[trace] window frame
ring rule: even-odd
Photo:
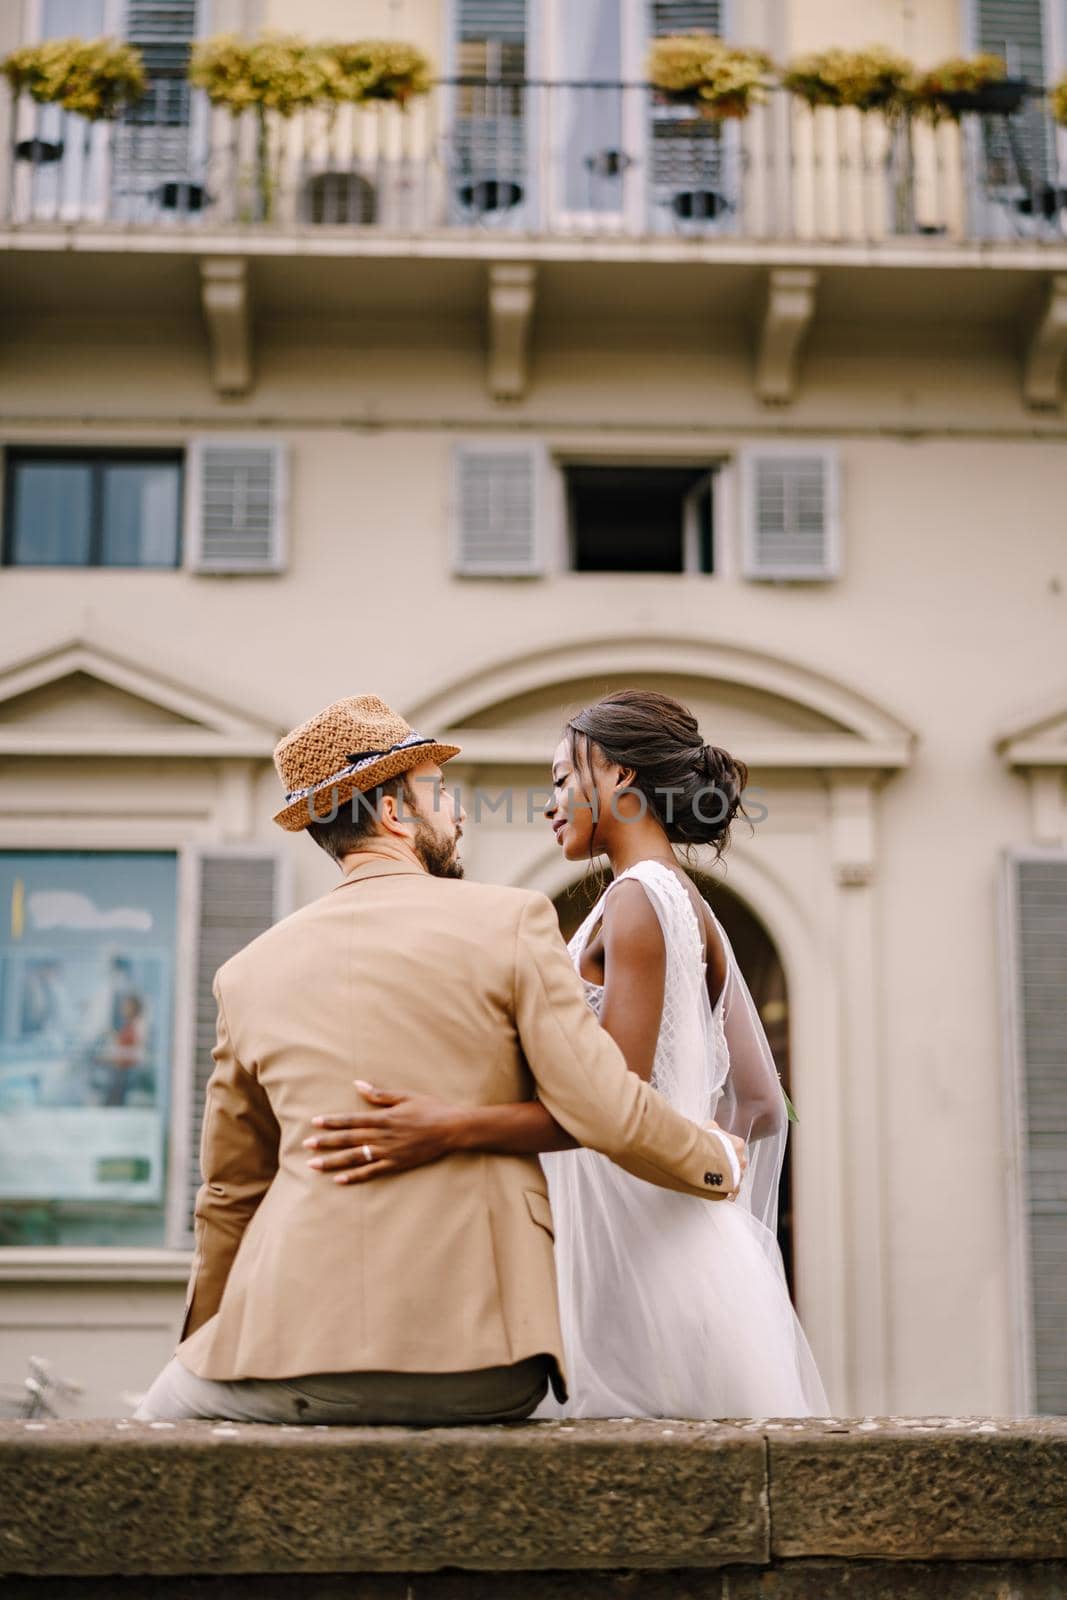
[[[184,560],[187,451],[183,445],[152,447],[130,447],[39,445],[7,445],[4,453],[2,531],[0,542],[0,565],[4,570],[69,571],[143,571],[157,573],[181,570]],[[69,563],[15,561],[15,500],[17,469],[20,463],[50,461],[58,462],[87,463],[93,468],[90,485],[89,559],[85,562]],[[175,560],[167,565],[138,563],[105,563],[100,558],[103,547],[103,474],[107,466],[149,462],[179,466]]]

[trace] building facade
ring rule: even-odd
[[[983,46],[1037,87],[1067,70],[1067,5],[1043,0],[582,0],[17,0],[0,14],[0,50],[45,37],[121,32],[144,48],[152,88],[138,112],[98,125],[25,101],[6,101],[0,244],[4,292],[0,610],[0,1382],[17,1386],[32,1354],[86,1385],[83,1414],[120,1414],[170,1354],[180,1324],[217,965],[279,915],[330,888],[337,872],[306,838],[280,834],[271,750],[283,732],[341,694],[380,692],[419,729],[460,744],[468,875],[545,890],[572,926],[583,894],[538,812],[564,714],[615,686],[646,684],[692,704],[706,737],[749,762],[754,816],[719,867],[693,860],[746,965],[801,1121],[793,1128],[783,1235],[796,1302],[839,1413],[1067,1411],[1067,526],[1061,371],[1067,328],[1064,138],[1036,93],[1009,115],[917,126],[770,97],[748,119],[722,127],[653,95],[642,78],[651,36],[703,27],[785,59],[802,50],[883,42],[924,65]],[[183,83],[191,38],[260,28],[417,42],[435,64],[435,88],[410,106],[303,113],[271,125],[266,169],[249,119],[214,111]]]

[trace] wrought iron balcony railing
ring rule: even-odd
[[[938,126],[846,110],[811,110],[780,91],[743,122],[715,123],[688,106],[666,103],[648,85],[459,79],[439,82],[431,94],[407,106],[309,111],[282,122],[214,110],[181,79],[155,79],[149,98],[120,122],[97,124],[25,101],[13,107],[4,215],[9,224],[120,224],[127,228],[385,231],[416,235],[464,228],[535,236],[730,237],[743,241],[880,241],[913,239],[1057,241],[1067,236],[1067,148],[1037,93],[1013,115],[968,115]]]

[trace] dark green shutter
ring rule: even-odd
[[[1022,857],[1013,862],[1016,1035],[1020,1057],[1024,1188],[1023,1201],[1028,1238],[1034,1403],[1037,1413],[1067,1415],[1067,856]]]
[[[985,181],[993,195],[1003,194],[1005,204],[1016,205],[1019,199],[1031,214],[1041,212],[1041,194],[1053,171],[1053,141],[1045,103],[1039,98],[1030,99],[1010,124],[999,115],[982,118],[982,139],[985,167]],[[1010,75],[1024,77],[1040,90],[1046,84],[1047,66],[1044,37],[1044,0],[975,0],[976,44],[978,50],[1001,56],[1006,62]]]
[[[193,1242],[193,1207],[202,1180],[199,1160],[206,1087],[214,1066],[211,1052],[216,1042],[217,1009],[212,987],[215,974],[223,963],[278,920],[284,909],[280,901],[280,863],[270,851],[260,855],[205,849],[198,862],[197,891],[198,912],[194,966],[194,1056],[190,1106],[184,1223],[187,1245]]]

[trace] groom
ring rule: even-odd
[[[565,1399],[549,1202],[537,1157],[458,1153],[380,1185],[327,1184],[308,1167],[304,1146],[315,1112],[343,1096],[358,1104],[353,1079],[391,1080],[471,1106],[537,1097],[571,1136],[653,1184],[722,1201],[735,1193],[744,1161],[742,1141],[688,1123],[635,1074],[588,1007],[548,899],[541,893],[463,881],[456,850],[465,815],[441,785],[441,768],[459,749],[420,735],[374,695],[333,703],[283,739],[274,753],[286,800],[274,820],[288,831],[306,830],[338,862],[344,877],[331,891],[276,924],[223,965],[216,974],[217,1038],[204,1115],[194,1261],[179,1347],[135,1414],[146,1421],[208,1416],[246,1421],[446,1424],[528,1417],[548,1389]]]

